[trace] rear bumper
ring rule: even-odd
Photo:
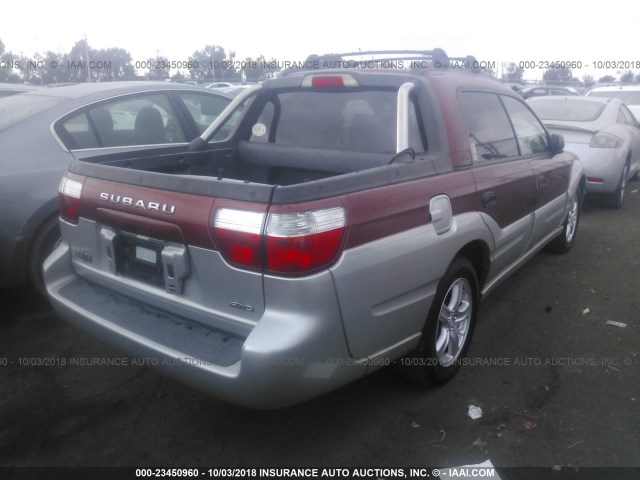
[[[592,148],[587,144],[572,144],[565,145],[565,149],[574,153],[579,157],[580,161],[583,166],[586,178],[586,193],[609,193],[615,191],[619,184],[623,168],[626,161],[626,153],[620,148]]]
[[[307,278],[303,281],[269,277],[264,278],[265,297],[270,301],[260,319],[245,337],[213,328],[188,318],[188,310],[183,316],[163,311],[81,278],[74,271],[68,244],[64,241],[45,263],[45,281],[53,306],[60,315],[99,337],[129,352],[141,363],[155,367],[177,380],[231,402],[254,408],[266,409],[282,407],[298,403],[332,390],[363,376],[366,372],[366,362],[357,362],[350,357],[331,275],[326,272]]]

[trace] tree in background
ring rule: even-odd
[[[16,83],[26,82],[41,85],[70,82],[74,83],[137,79],[136,70],[132,62],[132,56],[126,49],[114,47],[103,49],[93,49],[84,38],[75,43],[68,53],[48,51],[35,53],[31,56],[16,55],[8,51],[0,39],[0,62],[20,64],[20,68],[0,68],[0,81]],[[145,70],[145,77],[151,80],[168,80],[183,82],[187,80],[187,72],[191,79],[199,83],[219,81],[241,82],[243,81],[256,82],[272,77],[279,72],[279,62],[273,58],[268,62],[262,54],[255,59],[248,56],[244,62],[235,62],[235,51],[226,52],[221,45],[207,45],[203,49],[195,51],[188,60],[194,65],[190,68],[179,68],[172,70],[166,57],[157,56],[148,60],[151,67]],[[155,68],[165,63],[166,68]]]
[[[633,83],[634,79],[634,73],[630,70],[621,75],[620,80],[621,83]]]
[[[41,65],[39,68],[31,72],[37,81],[31,83],[50,84],[68,82],[67,71],[63,64],[63,62],[59,55],[52,51],[48,51],[42,56],[36,53],[35,58],[40,60],[39,65]]]
[[[31,56],[15,55],[10,52],[5,52],[4,44],[0,43],[0,60],[6,63],[19,63],[20,69],[14,69],[6,68],[0,69],[0,81],[6,81],[16,83],[24,82],[41,85],[72,82],[122,80],[135,78],[135,70],[132,64],[132,58],[129,52],[121,48],[112,48],[97,50],[90,47],[85,39],[80,39],[72,48],[68,54],[57,53],[52,51],[36,52]]]
[[[593,76],[589,75],[584,75],[582,80],[584,85],[584,87],[590,87],[595,84],[595,80]]]
[[[135,70],[132,64],[132,58],[129,52],[121,48],[112,47],[110,48],[96,51],[96,55],[93,61],[102,62],[103,67],[97,67],[97,78],[101,80],[130,80],[135,79]]]
[[[188,69],[192,80],[198,83],[224,81],[241,81],[241,73],[235,69],[235,52],[231,51],[228,56],[224,48],[218,45],[207,45],[203,49],[195,51],[189,58],[189,62],[193,63],[193,67]]]
[[[508,65],[506,73],[503,73],[501,80],[507,83],[522,83],[523,79],[524,69],[516,65],[516,64],[512,62]]]
[[[4,43],[0,39],[0,61],[4,63],[4,67],[0,69],[0,82],[19,83],[20,81],[20,76],[7,66],[13,62],[19,60],[16,56],[10,52],[6,52]]]
[[[607,76],[604,76],[599,79],[598,78],[598,83],[612,83],[616,82],[616,78],[610,75],[605,75]]]
[[[82,82],[93,81],[90,68],[88,64],[91,60],[96,58],[96,51],[91,48],[85,38],[75,43],[66,58],[67,62],[69,62],[70,67],[68,71],[68,79],[72,82]]]
[[[278,62],[275,58],[271,58],[268,62],[263,55],[261,55],[255,59],[248,57],[242,62],[245,66],[242,72],[244,75],[244,80],[247,82],[258,82],[271,77],[280,70],[277,68]]]
[[[177,73],[171,76],[171,78],[170,78],[172,82],[180,83],[184,83],[187,79],[187,77],[180,71],[177,72]]]
[[[145,75],[148,80],[153,80],[162,81],[170,79],[170,71],[168,67],[169,61],[167,57],[157,55],[155,58],[149,58],[147,62],[149,67]],[[160,68],[165,66],[168,68]]]
[[[560,68],[550,68],[545,71],[543,75],[543,80],[548,84],[565,84],[572,83],[574,80],[571,69],[564,67]]]

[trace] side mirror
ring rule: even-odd
[[[549,145],[551,153],[555,155],[556,154],[562,153],[565,145],[563,136],[558,134],[552,133],[550,136],[550,141]]]

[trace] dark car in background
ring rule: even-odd
[[[72,159],[111,153],[120,153],[134,157],[136,150],[156,145],[165,148],[183,146],[199,135],[231,101],[229,97],[214,90],[162,82],[107,82],[101,83],[72,85],[61,88],[42,89],[5,98],[0,103],[0,197],[3,207],[0,213],[0,287],[18,286],[28,281],[41,290],[41,265],[59,238],[57,192],[60,180]]]
[[[11,96],[21,93],[24,93],[40,89],[41,87],[36,86],[32,85],[19,84],[9,83],[0,83],[0,98]]]

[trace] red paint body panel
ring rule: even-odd
[[[429,202],[432,197],[441,194],[450,195],[454,215],[474,210],[475,206],[474,198],[475,192],[473,177],[469,170],[457,172],[451,172],[404,183],[348,194],[350,232],[345,248],[350,248],[360,245],[430,223]]]
[[[536,200],[536,192],[532,169],[528,160],[512,160],[505,162],[501,162],[477,167],[472,170],[478,192],[478,200],[477,209],[486,213],[492,217],[499,226],[503,228],[530,214],[535,210]],[[484,206],[482,196],[491,192],[495,194],[495,205]]]
[[[213,205],[215,198],[154,189],[117,183],[91,178],[87,178],[84,185],[80,210],[80,217],[98,221],[98,209],[105,209],[150,219],[142,229],[152,234],[156,233],[159,239],[170,240],[161,236],[169,232],[166,224],[173,225],[179,230],[189,245],[212,249],[213,243],[210,233],[209,222]],[[175,213],[171,214],[123,204],[99,198],[101,193],[122,197],[130,197],[135,201],[154,202],[175,207]],[[113,223],[108,225],[116,228],[120,225],[129,225],[125,217],[110,214],[100,213],[102,219]],[[171,238],[175,238],[175,230],[172,231]],[[146,233],[144,235],[154,237]]]
[[[537,189],[537,202],[536,207],[541,207],[561,195],[568,190],[571,171],[571,164],[565,160],[550,158],[530,159],[530,163],[534,172]]]
[[[103,225],[110,226],[127,232],[152,238],[157,238],[176,243],[185,243],[185,239],[179,226],[175,224],[167,222],[152,219],[139,215],[131,214],[103,208],[96,208],[96,221]]]

